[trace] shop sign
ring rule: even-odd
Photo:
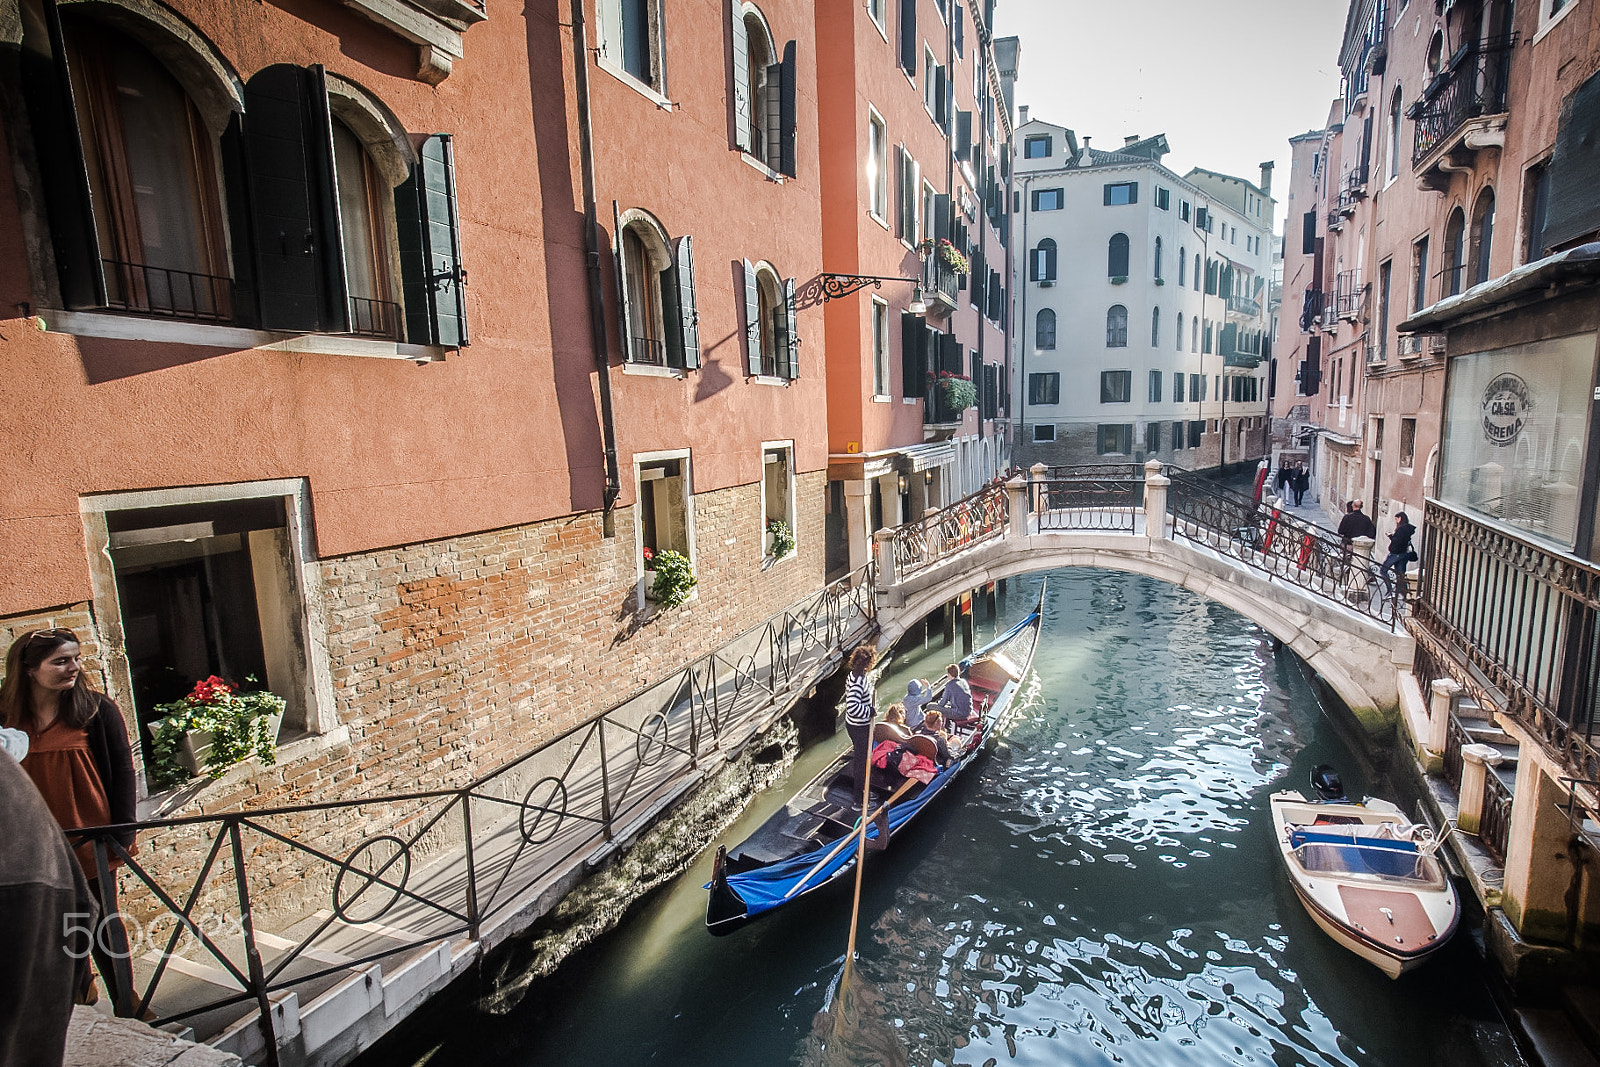
[[[1516,373],[1501,373],[1493,378],[1484,391],[1482,402],[1482,425],[1485,438],[1492,445],[1503,447],[1515,442],[1526,424],[1528,412],[1532,405],[1531,392],[1526,381]]]

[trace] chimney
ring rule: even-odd
[[[1135,134],[1130,135],[1125,135],[1124,143],[1125,147],[1133,145],[1140,140],[1139,135]]]
[[[1089,153],[1090,143],[1090,137],[1086,135],[1082,138],[1081,151],[1077,163],[1081,166],[1086,166],[1090,164],[1090,157]]]
[[[1019,108],[1019,125],[1026,124],[1029,120],[1029,105],[1021,105]]]
[[[1271,160],[1260,164],[1260,179],[1259,186],[1264,196],[1270,197],[1272,176],[1275,165]]]

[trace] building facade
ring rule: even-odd
[[[828,482],[829,574],[841,574],[868,562],[873,531],[921,516],[975,490],[1009,465],[1007,284],[1008,277],[1010,100],[1018,50],[1015,38],[996,41],[991,33],[994,4],[965,4],[957,0],[874,0],[870,4],[825,0],[817,8],[823,168],[827,178],[821,231],[826,274],[811,300],[821,304],[828,351]]]
[[[1016,133],[1018,244],[1026,252],[1015,262],[1017,410],[1021,456],[1051,465],[1155,458],[1195,469],[1261,457],[1266,440],[1268,286],[1271,273],[1272,210],[1269,166],[1259,186],[1198,168],[1181,177],[1160,164],[1168,149],[1165,137],[1130,138],[1114,152],[1091,148],[1069,129],[1035,119],[1021,122]]]

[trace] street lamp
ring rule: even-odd
[[[920,279],[901,276],[876,276],[826,272],[819,275],[814,284],[808,283],[807,289],[813,284],[816,288],[815,296],[810,300],[801,303],[823,303],[853,294],[869,286],[875,289],[881,288],[882,282],[913,282],[913,298],[906,311],[914,315],[926,315],[927,309]]]

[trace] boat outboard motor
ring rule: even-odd
[[[1328,803],[1343,802],[1347,800],[1340,773],[1330,764],[1320,764],[1311,771],[1310,783],[1319,801]]]

